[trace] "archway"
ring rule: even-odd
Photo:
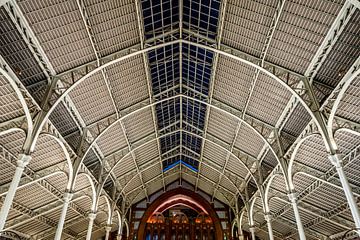
[[[146,236],[146,227],[149,221],[155,215],[157,215],[163,211],[167,210],[173,206],[179,205],[183,205],[187,206],[191,208],[195,211],[199,213],[199,215],[192,224],[202,224],[201,220],[205,220],[203,221],[209,223],[213,226],[213,240],[219,240],[223,239],[223,231],[221,226],[220,221],[215,211],[208,201],[201,196],[193,191],[180,187],[166,192],[160,196],[155,200],[151,204],[146,210],[141,220],[137,235],[137,240],[145,240]],[[189,239],[194,236],[190,234]],[[190,222],[185,222],[183,222],[190,225]],[[206,217],[203,216],[208,216],[208,221]],[[195,225],[189,227],[194,227]]]

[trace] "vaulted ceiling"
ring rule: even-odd
[[[161,190],[178,179],[182,179],[235,209],[236,202],[247,213],[246,203],[254,203],[254,217],[259,237],[266,237],[266,226],[263,214],[263,189],[269,185],[269,205],[273,218],[275,236],[282,239],[286,237],[297,238],[295,220],[287,199],[287,183],[281,174],[289,173],[299,197],[300,212],[309,240],[336,235],[355,227],[338,177],[327,155],[339,152],[344,156],[344,168],[357,201],[360,195],[359,166],[360,82],[359,78],[360,50],[360,13],[358,1],[269,0],[265,1],[239,0],[122,0],[48,0],[2,0],[0,10],[0,94],[1,195],[5,196],[15,170],[18,154],[24,153],[32,156],[18,188],[6,227],[19,233],[23,238],[50,239],[54,235],[65,189],[75,193],[66,221],[66,238],[82,237],[86,235],[87,213],[93,209],[94,199],[99,198],[95,231],[104,232],[103,225],[108,219],[110,204],[115,203],[119,212]],[[245,213],[244,229],[248,228],[247,217]]]

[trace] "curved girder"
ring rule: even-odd
[[[281,166],[282,166],[281,162],[272,146],[262,134],[250,124],[241,118],[232,113],[213,105],[203,101],[184,95],[180,94],[181,95],[177,95],[167,98],[165,98],[157,102],[152,103],[135,110],[113,121],[107,123],[110,123],[99,133],[96,136],[92,141],[87,147],[82,157],[77,161],[80,161],[75,164],[79,165],[82,163],[88,153],[92,148],[97,141],[103,135],[116,124],[128,117],[138,112],[160,103],[166,101],[177,98],[178,97],[185,98],[190,100],[195,101],[208,106],[208,107],[213,108],[226,114],[242,122],[248,127],[254,131],[254,133],[258,135],[264,142],[269,148]],[[74,177],[76,178],[76,172]]]
[[[127,219],[124,219],[124,223],[126,230],[126,237],[128,238],[130,233],[129,230],[129,225]]]
[[[142,191],[139,191],[132,200],[130,204],[130,207],[134,202],[134,201],[137,197],[138,195],[139,197],[139,193],[140,195]],[[172,177],[172,176],[180,174],[178,172],[174,172],[174,173],[164,176],[164,178]],[[188,173],[184,172],[183,174],[184,174],[190,177],[196,178],[195,176],[191,175]],[[157,180],[155,181],[161,181],[161,178],[158,178],[153,181]],[[229,201],[226,197],[222,192],[220,192],[224,197],[226,199]],[[127,211],[129,209],[128,207]]]
[[[132,52],[129,53],[125,55],[97,67],[91,71],[87,73],[78,80],[69,85],[67,89],[65,84],[65,86],[66,90],[60,95],[50,107],[49,109],[45,109],[43,118],[41,122],[34,131],[35,131],[33,138],[33,141],[31,142],[30,151],[34,148],[34,144],[35,146],[39,134],[45,123],[48,119],[50,115],[55,109],[58,104],[77,86],[84,81],[107,67],[127,59],[152,50],[178,43],[179,41],[180,40],[177,40],[161,44],[143,49],[138,51]],[[55,81],[60,80],[60,79],[55,78],[58,76],[54,76]],[[52,89],[49,90],[52,91]]]
[[[79,173],[79,176],[84,175],[88,180],[91,188],[92,196],[92,200],[91,209],[89,209],[93,212],[95,212],[97,207],[97,197],[95,185],[91,177],[86,173]]]
[[[112,211],[110,202],[108,198],[106,197],[108,196],[102,195],[97,199],[101,199],[99,198],[103,197],[106,203],[107,211],[107,223],[108,225],[112,224]],[[98,207],[98,203],[99,203],[97,200],[96,207],[97,209]]]
[[[173,173],[169,175],[165,176],[165,178],[171,177],[172,176],[177,175],[180,173],[176,172],[174,173]],[[237,192],[238,190],[233,182],[230,180],[231,181],[230,183],[236,188]],[[186,174],[191,177],[196,177],[191,175],[190,175],[186,173],[182,173],[185,174]],[[220,191],[220,192],[226,199],[226,196]],[[140,192],[136,195],[138,195],[142,192]],[[120,195],[119,194],[117,198],[119,198]],[[156,179],[153,179],[154,182]],[[230,190],[227,191],[231,192]],[[134,200],[136,198],[135,196]],[[210,166],[209,164],[208,166]],[[242,197],[241,195],[240,197]],[[235,195],[234,196],[235,198]]]
[[[0,67],[0,72],[10,84],[18,98],[20,102],[25,115],[27,126],[27,136],[31,136],[32,135],[33,127],[33,123],[29,108],[28,107],[24,97],[23,96],[20,89],[17,84],[4,69]]]
[[[20,226],[30,222],[37,218],[37,217],[52,213],[53,211],[61,209],[63,206],[62,202],[56,201],[52,201],[54,202],[47,203],[47,206],[42,206],[37,209],[34,209],[35,215],[30,217],[25,215],[21,215],[12,219],[10,219],[8,223],[10,227],[5,228],[5,231],[16,228],[20,227]],[[82,195],[76,196],[79,194],[75,193],[76,197],[75,197],[69,202],[74,204],[77,201],[81,200],[85,198],[89,198],[89,196],[87,195]]]
[[[117,209],[115,212],[118,219],[118,235],[121,235],[122,233],[123,221],[121,217],[121,215]]]
[[[0,136],[1,136],[14,132],[18,131],[23,132],[26,137],[26,131],[24,129],[15,127],[15,128],[6,129],[6,130],[0,132]]]
[[[124,191],[129,184],[140,174],[154,166],[160,163],[158,162],[154,163],[156,164],[152,164],[148,166],[147,167],[140,170],[139,173],[137,173],[128,181],[127,182],[123,187],[123,188],[116,199],[118,199],[124,192]],[[243,198],[242,194],[241,193],[236,186],[234,182],[225,175],[219,170],[210,165],[205,162],[202,162],[202,164],[203,164],[217,172],[227,180],[231,183],[236,190],[239,195]]]
[[[134,148],[130,151],[124,155],[112,166],[110,170],[106,175],[103,182],[101,184],[103,185],[106,181],[106,180],[110,175],[113,170],[117,167],[117,165],[121,163],[123,159],[124,159],[128,156],[133,152],[139,149],[156,140],[165,136],[173,134],[181,131],[193,136],[200,138],[213,144],[225,151],[238,160],[241,165],[243,165],[246,170],[247,170],[257,186],[257,187],[261,187],[258,184],[257,180],[253,174],[250,170],[250,168],[237,156],[224,147],[200,135],[183,130],[176,130],[178,131],[173,131],[165,135],[159,136],[157,139],[156,137]]]
[[[71,182],[73,178],[73,167],[69,152],[67,150],[64,143],[58,138],[55,136],[51,134],[46,133],[42,133],[39,135],[43,135],[51,138],[55,140],[60,146],[63,151],[64,154],[66,159],[69,170],[68,171],[68,179],[67,190],[70,190],[71,186]]]
[[[270,212],[270,208],[269,203],[270,199],[269,195],[271,186],[272,183],[276,176],[277,177],[285,177],[282,174],[278,173],[277,174],[273,174],[268,181],[266,185],[264,196],[264,207],[266,211],[266,212]]]
[[[310,134],[300,140],[295,147],[291,155],[288,166],[288,178],[289,186],[286,190],[289,192],[295,191],[295,188],[293,182],[293,175],[292,177],[293,171],[293,165],[297,154],[300,148],[305,141],[309,138],[320,135],[317,133],[312,133],[314,134]]]
[[[358,131],[352,130],[354,129],[344,128],[339,128],[335,131],[334,132],[334,138],[336,138],[336,133],[342,131],[349,133],[353,135],[360,136],[360,132]]]
[[[318,181],[322,183],[330,186],[337,189],[342,191],[343,190],[342,186],[340,186],[320,177],[317,177],[313,175],[310,173],[302,171],[300,171],[293,174],[293,178],[298,175],[303,175],[312,179],[314,180],[312,181]],[[360,194],[353,191],[353,193],[356,197],[360,197]]]
[[[17,190],[19,190],[25,187],[29,186],[38,182],[54,176],[62,174],[62,175],[66,176],[69,182],[68,174],[66,172],[62,171],[59,170],[46,175],[36,179],[33,181],[28,182],[24,184],[19,185],[17,188]],[[0,197],[5,195],[9,192],[7,191],[5,191],[0,193]]]
[[[254,209],[255,204],[258,197],[254,197],[251,202],[250,204],[249,215],[249,223],[252,227],[254,225],[254,221],[253,217]]]
[[[207,50],[226,56],[250,66],[255,68],[265,74],[279,83],[293,95],[295,96],[308,112],[314,121],[319,125],[317,119],[314,115],[313,112],[304,100],[295,89],[294,89],[284,80],[282,80],[277,76],[266,69],[250,61],[227,52],[205,45],[185,40],[180,39],[165,43],[164,43],[139,50],[138,51],[129,53],[126,55],[110,61],[93,69],[93,70],[87,73],[79,79],[72,83],[56,100],[50,107],[46,112],[44,119],[37,130],[41,129],[44,123],[52,112],[61,101],[77,86],[82,82],[103,69],[117,63],[129,58],[163,47],[174,44],[183,43],[206,49]],[[303,79],[307,79],[304,76]]]
[[[38,135],[46,121],[52,112],[64,97],[68,95],[74,88],[87,79],[91,76],[104,69],[105,68],[128,58],[139,55],[158,48],[163,47],[174,44],[180,43],[184,43],[192,45],[212,51],[222,55],[226,56],[255,68],[262,72],[279,83],[288,90],[294,96],[295,96],[308,112],[322,133],[322,137],[326,135],[323,131],[322,125],[320,124],[311,108],[301,96],[300,94],[303,94],[307,92],[305,89],[299,90],[299,94],[296,88],[292,89],[293,82],[291,85],[289,79],[282,80],[277,76],[266,69],[250,61],[218,49],[213,48],[205,45],[184,40],[181,39],[161,44],[147,48],[134,52],[129,53],[124,56],[117,58],[95,68],[91,71],[87,73],[79,79],[69,84],[68,82],[65,88],[66,90],[57,98],[53,104],[51,104],[49,109],[44,110],[43,119],[40,123],[36,128],[31,145],[30,150],[34,148]],[[306,81],[308,80],[306,78],[301,76],[301,80]]]
[[[242,211],[240,214],[239,220],[239,224],[238,229],[239,227],[239,232],[243,234],[242,223],[244,217],[245,211]]]
[[[331,109],[330,116],[329,114],[328,120],[327,129],[332,142],[334,143],[332,144],[336,144],[334,137],[333,125],[335,116],[338,109],[341,101],[345,94],[345,93],[349,87],[350,87],[352,82],[360,75],[360,69],[358,69],[353,73],[352,73],[350,77],[346,79],[335,100]]]

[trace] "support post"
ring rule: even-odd
[[[238,226],[238,227],[237,231],[239,240],[244,240],[243,232],[240,224],[241,224],[240,218],[239,216],[239,212],[236,217],[237,222]]]
[[[251,234],[252,240],[256,240],[255,231],[255,226],[250,226],[250,228],[249,229]]]
[[[95,218],[96,218],[96,214],[95,212],[91,212],[91,214],[90,212],[88,216],[89,218],[88,229],[87,231],[86,240],[91,240],[92,230]]]
[[[67,212],[69,204],[73,196],[73,194],[69,192],[65,192],[64,197],[64,201],[61,214],[60,217],[57,227],[57,228],[54,240],[60,240],[62,235],[64,224],[66,217]]]
[[[109,238],[110,232],[112,228],[112,226],[108,225],[106,226],[105,227],[106,235],[105,236],[105,240],[108,240]]]
[[[300,239],[301,240],[306,240],[305,232],[304,231],[303,224],[302,224],[300,215],[297,203],[297,197],[295,192],[291,192],[293,193],[289,193],[288,196],[289,199],[293,208],[295,218],[297,226],[298,232]]]
[[[273,231],[271,222],[272,218],[271,214],[268,211],[264,216],[267,223],[268,232],[269,236],[269,240],[274,240]]]
[[[0,216],[0,230],[1,232],[4,228],[7,217],[12,204],[13,200],[15,196],[16,190],[18,186],[22,176],[24,169],[31,159],[31,156],[29,155],[24,154],[20,154],[18,159],[17,161],[17,165],[14,176],[11,183],[7,194],[1,209]]]
[[[336,168],[341,183],[351,212],[353,218],[357,229],[360,229],[360,216],[358,207],[356,202],[351,188],[345,174],[342,164],[342,158],[340,154],[333,154],[328,156],[331,162]],[[357,233],[360,237],[360,230],[357,230]]]

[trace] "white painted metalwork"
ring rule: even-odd
[[[222,12],[216,40],[209,38],[205,29],[195,33],[183,27],[183,1],[179,0],[179,29],[153,31],[160,36],[145,40],[140,1],[135,2],[135,16],[141,43],[108,56],[100,56],[88,13],[83,1],[77,1],[96,60],[63,73],[56,75],[51,63],[27,20],[28,16],[20,10],[21,3],[13,0],[0,0],[0,4],[8,15],[44,74],[48,79],[49,86],[41,105],[37,104],[8,64],[2,58],[0,72],[11,86],[21,105],[25,115],[0,123],[0,135],[7,140],[24,130],[27,137],[17,165],[17,157],[0,144],[1,158],[16,171],[12,182],[1,186],[0,196],[6,196],[0,215],[0,230],[4,227],[6,217],[11,205],[24,216],[10,220],[11,228],[15,228],[34,218],[52,229],[35,234],[40,239],[55,235],[55,239],[60,239],[62,228],[68,237],[79,237],[86,233],[89,240],[93,231],[103,231],[104,224],[92,227],[96,214],[100,197],[104,193],[108,213],[106,239],[109,235],[113,212],[118,212],[119,228],[125,225],[129,234],[124,209],[119,210],[114,200],[101,188],[110,176],[115,182],[114,194],[118,199],[123,192],[133,198],[125,200],[129,204],[146,194],[146,189],[161,180],[165,191],[165,177],[161,162],[175,155],[200,158],[199,170],[196,174],[180,164],[174,173],[180,175],[180,183],[183,176],[195,179],[197,189],[199,180],[209,182],[214,188],[212,199],[220,192],[230,205],[236,205],[237,197],[231,198],[234,193],[242,197],[244,185],[252,178],[259,189],[251,199],[248,195],[241,215],[237,205],[236,215],[239,232],[243,231],[240,224],[247,205],[251,201],[250,230],[254,239],[255,227],[260,231],[267,225],[270,239],[276,237],[291,238],[297,232],[291,232],[284,235],[272,229],[271,220],[281,223],[294,230],[296,222],[302,240],[306,235],[324,239],[324,234],[312,227],[323,222],[331,224],[343,229],[349,229],[353,222],[343,218],[344,211],[351,210],[356,226],[360,227],[358,207],[354,196],[360,196],[360,191],[356,181],[350,184],[344,172],[356,173],[356,169],[347,170],[357,159],[355,138],[348,142],[352,149],[343,146],[342,139],[335,139],[335,132],[344,127],[348,129],[340,133],[359,136],[359,123],[336,115],[348,89],[359,77],[359,57],[354,63],[325,103],[321,107],[316,97],[312,83],[317,83],[317,77],[323,68],[329,68],[325,63],[339,45],[341,35],[346,33],[349,25],[359,10],[359,0],[347,0],[343,6],[334,2],[331,16],[334,23],[323,24],[326,31],[318,36],[324,38],[303,76],[266,61],[267,52],[276,49],[271,42],[278,32],[276,26],[289,20],[281,20],[280,13],[286,8],[285,14],[289,14],[293,3],[281,1],[270,9],[275,11],[260,59],[220,43],[226,24],[231,23],[233,12],[225,16],[227,1],[221,5]],[[153,96],[147,56],[149,51],[174,44],[180,44],[180,74],[182,74],[182,46],[186,44],[213,52],[215,57],[209,97],[186,86],[180,76],[180,84],[169,89],[157,96]],[[149,97],[126,109],[118,109],[106,76],[106,68],[134,56],[143,56]],[[212,97],[215,86],[214,80],[217,68],[224,67],[218,64],[218,56],[227,57],[256,69],[244,110],[238,110]],[[113,115],[87,126],[69,96],[70,92],[91,76],[101,71],[115,110]],[[246,113],[260,72],[268,76],[291,94],[291,99],[274,127]],[[68,208],[77,212],[81,219],[88,216],[70,199],[76,182],[84,174],[90,183],[91,211],[88,230],[77,235],[68,227],[64,217]],[[57,141],[59,149],[65,154],[65,161],[35,172],[25,159],[31,159],[39,138],[43,132]],[[307,141],[311,141],[320,135],[330,159],[334,166],[330,169],[321,171],[296,161],[299,148]],[[64,103],[80,132],[82,144],[74,151],[67,141],[76,134],[62,136],[48,119],[60,102]],[[302,201],[313,191],[325,186],[344,191],[348,202],[332,208],[327,214],[313,204]],[[228,115],[238,121],[234,140],[229,143],[207,132],[210,108],[224,114],[223,122]],[[23,190],[32,186],[40,186],[58,201],[36,211],[13,200],[16,190]],[[130,142],[123,119],[130,119],[145,109],[151,109],[154,132],[135,142]],[[157,129],[155,105],[169,99],[181,99],[181,120],[163,129]],[[182,139],[182,132],[202,139],[201,154],[181,145],[161,154],[160,139],[174,132],[179,124]],[[285,126],[291,119],[299,102],[313,119],[299,136],[289,136],[295,139],[289,147],[282,143]],[[194,132],[187,132],[182,125],[191,126],[182,117],[184,99],[204,104],[207,108],[204,130],[192,125]],[[253,156],[234,146],[241,125],[247,125],[265,144],[259,156]],[[126,137],[126,147],[104,156],[97,142],[115,124],[119,124]],[[284,200],[274,185],[284,186],[294,210],[295,219],[287,219],[284,213],[290,209],[288,204],[270,216],[269,199]],[[159,155],[146,165],[139,166],[133,152],[156,140]],[[122,186],[112,171],[127,156],[131,156],[135,169],[125,175],[131,180]],[[226,152],[225,166],[204,157],[205,141]],[[99,176],[90,172],[82,163],[92,148],[102,164]],[[263,182],[261,171],[268,151],[273,153],[278,163]],[[233,173],[226,168],[230,156],[234,156],[248,172],[247,178]],[[314,180],[300,192],[296,200],[294,176],[298,178],[306,176]],[[144,182],[141,174],[160,163],[161,175]],[[266,222],[261,223],[254,220],[252,215],[261,208],[254,203],[258,197],[262,200]],[[48,180],[57,177],[67,178],[66,194],[50,184]],[[50,207],[62,210],[58,225],[47,216]],[[218,181],[214,181],[199,171],[205,166],[220,175]],[[135,177],[140,177],[142,185],[128,192],[127,188]],[[299,209],[315,217],[301,225]],[[196,96],[206,97],[207,102],[186,96],[185,91],[189,91]],[[166,94],[176,92],[179,87],[180,94],[157,101]],[[348,153],[343,159],[338,151],[345,148]],[[314,11],[310,4],[296,7]],[[277,184],[278,177],[285,179],[285,186]],[[271,133],[262,131],[261,127],[270,129]],[[233,3],[229,3],[229,11],[234,9]],[[239,179],[245,183],[240,186],[236,183]],[[191,37],[197,38],[200,42],[192,42]],[[225,185],[220,184],[223,178],[227,181]],[[181,38],[175,37],[179,30]],[[284,33],[287,29],[279,25]],[[176,39],[166,43],[165,39]],[[338,238],[338,233],[330,237]],[[304,40],[307,33],[303,31]]]

